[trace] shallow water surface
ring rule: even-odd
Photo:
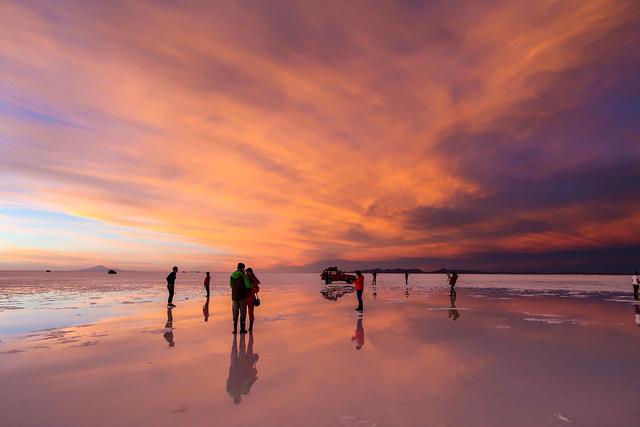
[[[231,335],[230,306],[225,274],[214,274],[214,292],[207,305],[200,284],[200,274],[179,274],[174,310],[165,308],[164,274],[130,273],[108,277],[92,274],[0,273],[0,411],[4,425],[139,425],[314,426],[633,426],[640,425],[638,366],[640,355],[640,306],[634,304],[620,278],[540,277],[461,277],[456,300],[449,298],[442,276],[412,276],[408,287],[400,276],[379,276],[377,287],[366,286],[364,315],[355,313],[355,294],[348,291],[322,295],[318,275],[262,275],[262,305],[256,309],[256,327],[252,335]]]

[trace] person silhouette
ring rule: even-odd
[[[638,271],[635,271],[633,276],[632,277],[632,283],[633,289],[634,299],[638,300],[639,298],[640,281],[640,277]]]
[[[455,296],[456,294],[455,286],[459,276],[456,272],[452,271],[451,274],[447,274],[448,281],[450,286],[450,295],[451,295]]]
[[[173,303],[174,291],[175,282],[176,278],[176,274],[178,271],[178,267],[174,266],[171,271],[166,278],[167,283],[168,297],[168,301],[167,306],[170,307],[176,307]]]
[[[355,346],[355,350],[361,350],[365,343],[365,336],[363,326],[363,316],[359,315],[357,320],[355,332],[354,337],[353,335],[351,339]]]
[[[377,283],[377,273],[378,272],[374,271],[372,273],[372,285],[376,285]]]
[[[405,285],[408,285],[409,272],[407,271],[406,270],[404,274],[405,278]]]
[[[210,296],[210,282],[211,278],[210,276],[210,272],[206,272],[206,275],[204,279],[204,284],[203,282],[206,292],[206,297],[209,298]]]
[[[249,337],[248,348],[245,343],[245,335],[241,335],[240,340],[239,349],[237,343],[237,335],[233,336],[232,346],[230,359],[229,376],[226,383],[226,390],[233,400],[234,404],[239,404],[243,395],[248,395],[252,386],[258,380],[256,364],[259,358],[259,354],[254,354],[253,347],[253,333]]]
[[[163,335],[165,339],[168,343],[170,348],[175,346],[173,331],[173,323],[172,308],[168,306],[167,311],[167,321],[165,324],[165,331]]]
[[[207,295],[205,302],[203,306],[203,310],[204,320],[206,322],[208,322],[209,314],[209,303],[210,299]]]
[[[455,305],[457,297],[455,293],[451,294],[450,295],[450,308],[448,311],[448,317],[455,321],[456,320],[460,317],[460,315]]]

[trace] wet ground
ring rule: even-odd
[[[282,284],[265,283],[253,335],[233,336],[227,290],[219,287],[207,304],[198,286],[178,288],[176,308],[169,311],[164,307],[162,286],[96,287],[73,293],[73,286],[61,293],[5,291],[0,320],[4,326],[0,344],[0,410],[3,425],[49,426],[98,425],[359,426],[640,426],[640,309],[626,293],[615,291],[537,290],[465,286],[463,280],[455,300],[450,299],[445,287],[417,283],[409,286],[388,279],[374,289],[367,284],[364,315],[355,313],[356,295],[348,290],[321,294],[321,283],[296,283],[284,278]]]

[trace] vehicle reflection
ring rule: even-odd
[[[356,288],[352,285],[337,285],[329,284],[331,285],[326,285],[319,291],[326,300],[336,301],[343,296],[348,293],[354,293]]]
[[[460,317],[460,315],[455,305],[457,296],[455,295],[457,294],[451,294],[450,297],[450,308],[448,311],[448,317],[455,321],[456,320]]]
[[[165,339],[168,343],[170,348],[175,346],[173,331],[173,324],[172,307],[168,307],[167,310],[167,320],[165,326],[165,331],[163,335]]]
[[[242,395],[248,395],[252,386],[258,380],[256,364],[259,358],[259,354],[254,354],[253,347],[253,334],[249,334],[248,343],[247,347],[245,340],[245,335],[241,335],[239,345],[237,335],[233,336],[232,346],[230,359],[229,376],[227,380],[226,387],[228,394],[232,397],[234,404],[240,404]]]
[[[361,350],[365,343],[365,337],[363,325],[363,315],[359,315],[357,320],[355,332],[351,339],[355,346],[355,350]]]

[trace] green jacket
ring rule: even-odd
[[[246,288],[251,289],[253,286],[253,284],[245,272],[238,270],[237,270],[231,274],[230,281],[230,287],[232,287],[233,283],[233,279],[235,279],[242,275],[244,276],[244,283],[246,287]]]
[[[241,271],[235,271],[230,278],[231,296],[233,301],[241,301],[246,300],[250,293],[250,289],[253,285],[251,281],[245,273]]]

